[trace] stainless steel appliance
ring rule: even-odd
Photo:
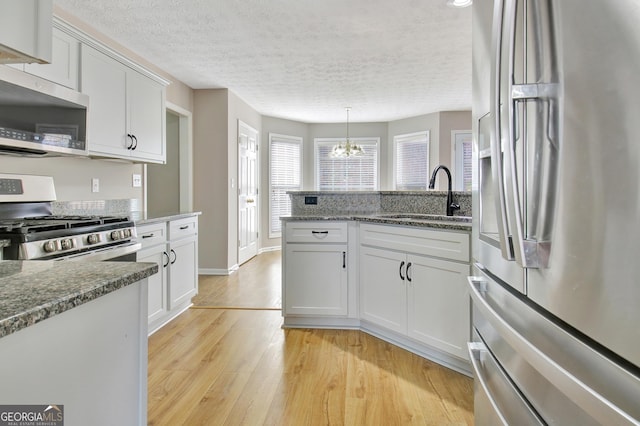
[[[46,156],[88,156],[86,140],[89,96],[10,67],[0,65],[0,154],[41,157]]]
[[[55,191],[52,178],[43,176],[0,174],[0,238],[3,242],[2,260],[57,260],[80,261],[123,260],[135,261],[137,252],[142,246],[136,239],[136,230],[134,222],[125,217],[117,216],[51,216],[51,201],[55,200]]]
[[[640,288],[635,265],[640,256],[640,149],[635,122],[640,116],[640,5],[636,0],[602,1],[564,0],[474,0],[473,8],[474,227],[473,238],[474,276],[469,278],[473,307],[473,337],[469,347],[475,375],[475,411],[477,424],[640,424]]]

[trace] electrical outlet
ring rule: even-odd
[[[141,175],[139,174],[133,174],[132,177],[132,186],[135,187],[141,187],[142,185]]]
[[[91,182],[92,186],[92,192],[94,193],[98,193],[99,191],[99,178],[92,178]]]

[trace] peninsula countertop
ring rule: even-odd
[[[142,225],[154,223],[180,219],[195,216],[201,215],[201,212],[197,211],[186,211],[164,212],[155,212],[139,211],[129,212],[129,217],[134,221],[136,225]]]
[[[463,216],[453,216],[407,213],[382,213],[368,214],[345,213],[333,215],[300,215],[284,216],[279,219],[286,221],[355,221],[396,225],[421,227],[443,229],[465,231],[471,231],[472,223],[471,217]]]
[[[0,261],[0,338],[8,335],[58,314],[144,279],[158,272],[158,265],[154,263],[112,262],[27,261],[10,261]]]

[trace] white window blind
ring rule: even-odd
[[[394,165],[395,189],[400,190],[426,190],[428,186],[429,177],[429,131],[423,131],[409,134],[394,136]]]
[[[274,134],[269,134],[269,141],[270,196],[270,219],[269,236],[272,238],[280,236],[281,230],[281,222],[279,218],[291,214],[291,203],[287,191],[302,190],[302,138],[298,137]]]
[[[315,186],[317,190],[341,191],[378,190],[378,156],[379,138],[350,138],[350,141],[362,147],[365,153],[361,156],[346,158],[334,158],[329,155],[334,145],[345,140],[334,138],[316,138],[315,143]]]
[[[461,191],[471,191],[472,187],[472,133],[469,131],[454,131],[452,139],[454,150],[454,155],[451,157],[455,159],[454,176],[454,189]]]

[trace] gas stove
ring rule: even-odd
[[[10,242],[3,250],[2,259],[9,260],[109,260],[134,253],[141,247],[136,240],[137,235],[134,222],[125,216],[85,216],[79,215],[65,216],[51,215],[51,198],[55,199],[55,192],[52,179],[47,177],[19,175],[0,175],[0,240],[6,240]],[[130,255],[126,260],[135,260]]]

